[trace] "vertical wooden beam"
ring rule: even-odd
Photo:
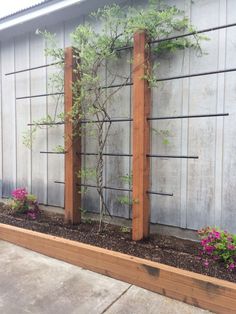
[[[80,223],[81,219],[81,214],[80,210],[81,204],[81,195],[82,194],[78,193],[79,189],[77,184],[79,184],[80,180],[78,177],[78,172],[81,168],[81,159],[79,154],[81,147],[81,140],[80,135],[74,136],[74,128],[71,115],[72,110],[73,106],[73,84],[78,77],[73,70],[76,63],[76,57],[75,59],[73,48],[70,47],[65,49],[65,58],[64,81],[64,90],[65,112],[65,179],[65,222],[75,224]]]
[[[134,45],[133,68],[133,198],[132,221],[132,236],[133,240],[137,241],[149,236],[149,228],[150,204],[147,192],[149,188],[149,180],[150,164],[149,159],[145,156],[149,153],[150,147],[150,127],[146,117],[150,117],[151,90],[148,82],[145,78],[150,74],[150,50],[148,42],[148,37],[145,31],[139,31],[134,34]]]

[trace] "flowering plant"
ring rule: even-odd
[[[208,267],[210,262],[218,261],[224,263],[228,270],[233,271],[236,267],[236,235],[230,233],[226,231],[223,231],[217,228],[207,227],[197,231],[201,239],[201,244],[200,255],[202,259],[205,266]]]
[[[28,194],[27,190],[24,188],[19,188],[12,191],[12,198],[9,204],[13,211],[17,213],[26,214],[28,218],[35,219],[36,219],[40,211],[37,200],[36,196],[32,194]]]

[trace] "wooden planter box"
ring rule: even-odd
[[[15,227],[3,224],[0,224],[0,239],[4,240],[37,252],[87,269],[107,276],[133,284],[138,286],[201,308],[210,310],[219,313],[236,313],[236,284],[222,280],[183,270],[147,260],[85,244],[57,237]]]

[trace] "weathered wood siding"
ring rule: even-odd
[[[158,88],[153,89],[152,116],[191,114],[201,114],[229,112],[229,117],[175,120],[152,122],[151,149],[152,153],[178,155],[199,155],[199,160],[173,159],[151,159],[151,190],[174,193],[173,197],[151,195],[151,222],[191,229],[196,229],[208,224],[221,226],[235,232],[236,191],[236,122],[236,72],[231,73],[173,80],[160,83]],[[0,115],[1,119],[0,172],[2,182],[0,193],[7,198],[13,188],[25,186],[39,197],[42,203],[59,206],[64,204],[63,185],[55,184],[55,180],[64,181],[64,155],[46,155],[39,152],[50,150],[63,143],[63,125],[53,129],[44,127],[38,132],[31,152],[22,143],[22,133],[28,129],[27,124],[43,117],[48,113],[53,113],[55,106],[54,97],[44,97],[20,100],[14,98],[30,95],[42,94],[49,91],[47,81],[54,68],[40,69],[11,76],[4,76],[7,72],[48,63],[52,60],[44,56],[45,43],[40,36],[36,35],[33,29],[26,34],[1,43],[0,59],[1,73],[1,108]],[[202,43],[205,54],[201,57],[190,51],[183,51],[176,54],[160,57],[159,78],[166,77],[236,67],[236,26],[232,28],[206,33],[210,40]],[[235,12],[236,4],[234,0],[179,0],[167,2],[174,4],[183,9],[197,28],[201,29],[236,22]],[[123,181],[121,177],[131,172],[131,160],[127,157],[106,157],[106,172],[104,178],[107,186],[128,187]],[[122,122],[113,124],[106,151],[109,152],[132,153],[131,136],[131,123]],[[110,112],[113,118],[132,116],[131,97],[133,88],[125,87],[110,105]],[[80,16],[76,19],[65,21],[47,29],[56,33],[60,47],[70,46],[69,34],[76,26],[86,20],[88,16]],[[128,218],[132,215],[130,206],[119,204],[117,196],[129,196],[129,193],[112,191],[106,191],[106,199],[113,215]],[[90,188],[83,198],[83,208],[90,211],[98,211],[98,195]],[[88,152],[95,152],[94,140],[89,138],[83,141],[83,149]],[[119,64],[113,66],[123,74],[130,71],[130,65],[121,61]],[[94,157],[83,158],[83,164],[87,167],[94,167]],[[167,129],[169,144],[164,144],[161,133]],[[109,84],[109,75],[104,72],[104,80]],[[147,1],[132,1],[143,4]],[[63,98],[59,105],[63,107]]]

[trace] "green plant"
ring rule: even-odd
[[[120,229],[121,232],[124,233],[130,233],[131,229],[130,228],[125,226],[121,226]]]
[[[236,265],[236,235],[230,233],[226,231],[220,230],[219,228],[207,227],[197,231],[201,239],[201,246],[199,254],[203,261],[205,266],[208,267],[210,263],[214,262],[223,263],[227,268],[227,269],[231,271],[235,269]]]
[[[28,194],[27,190],[24,188],[19,188],[12,191],[12,198],[9,202],[9,206],[11,209],[13,213],[26,214],[28,218],[32,219],[36,219],[40,212],[36,196],[32,194]]]
[[[97,139],[96,180],[97,190],[100,200],[100,230],[102,227],[103,216],[110,213],[104,198],[104,185],[103,181],[104,173],[104,160],[103,155],[111,127],[111,118],[109,112],[109,105],[122,87],[131,81],[131,75],[123,75],[114,70],[113,66],[119,58],[123,58],[124,62],[130,63],[130,59],[120,52],[119,48],[133,44],[133,36],[136,31],[143,30],[148,34],[150,41],[169,36],[174,33],[179,32],[189,31],[193,29],[183,12],[174,6],[168,6],[157,0],[151,0],[145,8],[133,7],[121,8],[115,4],[100,9],[96,12],[91,14],[91,18],[101,25],[100,31],[96,32],[92,25],[88,22],[82,25],[79,25],[71,35],[76,59],[77,60],[74,71],[79,78],[73,85],[74,103],[72,111],[68,115],[73,122],[76,131],[73,136],[84,136],[89,134]],[[196,33],[192,38],[187,38],[179,40],[170,40],[164,43],[151,46],[153,57],[153,68],[158,67],[159,63],[157,58],[160,53],[172,53],[180,49],[184,49],[188,48],[202,51],[199,42],[202,38]],[[54,34],[38,31],[39,34],[43,35],[46,41],[46,55],[52,56],[56,61],[63,61],[63,50],[56,46],[56,38]],[[108,77],[107,85],[112,85],[118,78],[121,86],[107,90],[103,88],[105,82],[104,77],[105,72]],[[156,85],[157,81],[152,71],[142,78],[149,82],[150,87]],[[63,84],[59,73],[51,80],[60,91]],[[81,119],[91,122],[79,127]],[[36,129],[32,128],[30,140],[34,137]],[[53,118],[60,116],[57,110]],[[98,122],[93,123],[94,119]]]
[[[118,202],[122,205],[132,205],[133,203],[129,196],[118,196],[117,198]]]

